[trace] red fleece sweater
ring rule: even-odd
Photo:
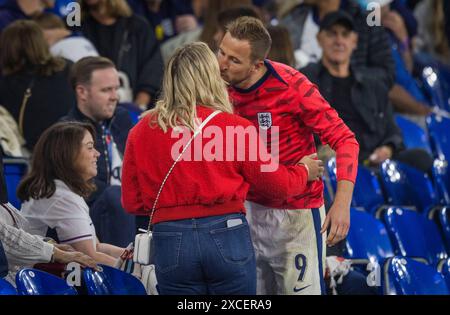
[[[269,198],[282,199],[301,194],[305,190],[307,182],[307,172],[304,166],[287,166],[279,165],[275,172],[261,172],[261,166],[270,162],[263,163],[259,154],[256,160],[247,153],[244,161],[238,159],[238,148],[242,148],[242,143],[236,140],[230,148],[231,136],[226,136],[228,128],[239,126],[246,128],[254,126],[248,120],[232,114],[220,113],[209,122],[180,160],[176,165],[168,178],[160,196],[152,223],[227,214],[245,211],[244,202],[250,187]],[[122,203],[127,212],[140,215],[149,215],[162,181],[179,153],[180,134],[176,137],[171,136],[173,130],[169,129],[165,134],[159,126],[150,127],[150,115],[147,115],[129,132],[124,158],[122,174]],[[206,160],[205,157],[195,160],[193,155],[210,150],[214,139],[215,149],[210,151],[214,153],[215,161]],[[197,116],[203,120],[213,111],[208,108],[197,105]],[[254,144],[248,136],[244,143],[248,146]],[[171,153],[175,146],[178,150],[173,158]],[[192,136],[190,131],[186,136],[187,140]],[[232,147],[234,155],[228,155]],[[220,149],[225,153],[221,156]],[[190,157],[190,161],[185,158]]]

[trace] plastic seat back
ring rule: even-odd
[[[27,172],[28,164],[24,160],[18,159],[17,161],[14,159],[4,158],[4,173],[7,187],[8,191],[8,200],[12,205],[18,209],[20,209],[21,205],[21,201],[17,198],[16,193],[17,188],[22,178]]]
[[[386,192],[388,204],[398,206],[411,206],[415,207],[420,211],[425,211],[439,203],[437,194],[428,175],[407,165],[391,160],[387,160],[381,164],[381,179]]]
[[[85,269],[83,274],[87,290],[89,295],[147,295],[145,288],[139,279],[138,279],[132,275],[115,268],[104,265],[100,265],[102,271],[95,271],[89,268]]]
[[[374,172],[363,166],[359,166],[353,194],[352,207],[361,207],[372,213],[376,211],[377,208],[385,204],[384,198],[379,181]]]
[[[438,229],[434,222],[428,219],[416,211],[402,208],[391,207],[384,213],[384,221],[393,245],[395,254],[397,255],[425,259],[429,264],[437,265],[440,260],[448,257]]]
[[[351,218],[351,226],[346,241],[346,258],[354,260],[368,260],[371,262],[377,261],[381,265],[383,264],[385,259],[394,256],[393,249],[386,229],[382,222],[371,215],[369,213],[351,208],[350,212]]]
[[[17,295],[17,291],[16,290],[9,282],[4,279],[0,279],[0,295]]]
[[[392,295],[448,295],[450,292],[447,286],[443,275],[436,271],[436,269],[430,266],[412,259],[403,257],[393,257],[388,260],[385,266],[384,275],[385,279],[384,283],[385,287],[385,294]]]
[[[68,285],[66,281],[51,274],[35,269],[30,268],[26,268],[19,271],[16,275],[16,280],[17,290],[20,295],[77,295],[77,290],[73,287]]]
[[[434,115],[432,115],[427,118],[427,123],[428,129],[432,144],[439,158],[444,159],[448,162],[450,159],[450,119],[445,117]]]
[[[353,194],[352,207],[364,208],[366,211],[373,212],[380,206],[384,204],[385,202],[379,182],[375,174],[366,167],[359,165],[358,167],[358,171]],[[336,160],[333,156],[327,163],[327,172],[331,186],[334,193],[337,188],[336,165]]]
[[[415,123],[397,114],[395,117],[397,125],[401,129],[404,143],[406,148],[411,149],[415,149],[419,148],[425,150],[431,154],[432,154],[431,146],[428,137],[427,133],[421,127]]]

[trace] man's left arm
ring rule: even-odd
[[[356,179],[358,164],[359,145],[353,133],[339,117],[337,113],[321,95],[316,86],[307,80],[302,85],[300,96],[300,113],[302,120],[313,132],[319,136],[322,143],[327,144],[336,152],[337,177],[338,183],[335,199],[327,215],[322,229],[322,233],[330,229],[330,233],[327,239],[327,244],[331,246],[343,239],[347,234],[350,224],[350,206],[354,185]]]

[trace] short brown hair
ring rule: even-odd
[[[33,17],[33,21],[34,21],[38,24],[40,28],[44,30],[57,29],[66,29],[66,25],[62,19],[58,16],[55,14],[48,12],[43,12]]]
[[[227,27],[227,32],[234,38],[241,40],[246,40],[249,42],[251,49],[251,57],[252,61],[260,60],[266,58],[270,50],[272,41],[270,35],[267,30],[259,19],[252,17],[245,16],[237,19],[230,23]]]
[[[62,181],[75,193],[83,197],[88,197],[95,189],[95,185],[92,180],[88,182],[82,179],[75,167],[76,160],[80,151],[83,139],[87,130],[95,140],[95,131],[92,125],[87,123],[75,122],[59,122],[50,127],[42,134],[34,148],[31,163],[31,171],[20,183],[17,191],[17,195],[23,202],[32,199],[50,198],[55,192],[56,188],[54,180],[58,179]]]
[[[66,63],[63,58],[53,57],[50,53],[49,48],[42,31],[36,22],[28,20],[17,20],[9,25],[1,32],[0,41],[0,65],[3,75],[10,75],[28,70],[33,71],[41,75],[49,76],[64,69]]]
[[[93,56],[88,56],[90,57],[85,57],[76,62],[72,67],[70,77],[70,82],[73,89],[75,90],[76,86],[80,84],[89,85],[92,77],[92,73],[96,70],[115,68],[115,64],[109,59],[105,57]]]

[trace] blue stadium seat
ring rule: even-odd
[[[432,106],[436,106],[443,110],[450,111],[449,94],[450,93],[448,84],[447,79],[447,74],[440,70],[436,67],[432,67],[428,66],[423,69],[422,74],[422,80],[424,88],[431,97]]]
[[[430,144],[427,133],[418,125],[410,120],[403,117],[399,115],[395,115],[396,122],[399,128],[401,129],[404,143],[406,148],[411,149],[421,149],[425,150],[431,154],[432,152]]]
[[[0,295],[17,295],[17,291],[16,290],[9,282],[4,279],[0,279]]]
[[[16,275],[16,280],[17,290],[20,295],[77,295],[77,290],[73,287],[68,285],[66,281],[53,275],[46,272],[35,269],[30,268],[26,268],[19,271]]]
[[[148,295],[142,283],[137,278],[132,275],[115,268],[104,265],[100,265],[102,271],[95,271],[89,268],[85,268],[83,275],[87,289],[89,295]]]
[[[365,167],[360,165],[358,168],[358,172],[355,184],[353,195],[352,206],[355,207],[361,207],[365,209],[371,213],[375,213],[379,208],[385,206],[385,200],[381,188],[380,184],[377,177],[374,172]]]
[[[441,260],[448,257],[438,229],[434,222],[428,219],[416,211],[402,208],[391,207],[383,214],[383,220],[387,229],[393,245],[395,254],[397,255],[419,259],[423,259],[427,263],[437,266]]]
[[[450,119],[440,116],[432,115],[427,118],[427,125],[432,144],[439,158],[444,159],[450,162]]]
[[[439,204],[439,202],[437,194],[428,175],[414,168],[399,162],[391,160],[387,160],[381,164],[380,169],[381,180],[387,196],[387,202],[389,205],[413,207],[422,212],[426,213]]]
[[[388,295],[449,295],[450,293],[449,289],[442,274],[436,271],[433,267],[409,258],[401,257],[393,257],[386,262],[384,272],[384,293]]]
[[[6,181],[8,192],[8,200],[12,205],[18,209],[21,207],[21,203],[16,194],[16,190],[22,178],[26,174],[28,167],[28,161],[23,159],[5,158],[3,159],[4,167],[4,173]]]
[[[367,211],[374,213],[377,209],[385,204],[385,202],[379,182],[375,174],[367,168],[361,165],[358,166],[358,171],[353,194],[352,207],[359,208],[363,208]],[[327,163],[327,172],[330,184],[330,185],[335,193],[337,187],[336,168],[336,160],[333,156]]]
[[[140,115],[143,113],[135,104],[131,103],[119,103],[119,107],[120,106],[127,110],[129,114],[133,124],[134,125],[138,123]]]
[[[447,253],[450,253],[450,207],[446,206],[441,209],[436,209],[436,211],[433,211],[428,214],[428,219],[433,221],[437,223],[441,231],[442,237],[444,241],[446,249],[447,249]]]
[[[436,189],[439,199],[439,203],[442,205],[450,205],[450,167],[447,160],[438,158],[434,160],[432,171],[435,185]]]
[[[387,258],[395,256],[394,255],[393,249],[386,229],[382,222],[366,212],[351,208],[350,213],[350,220],[351,224],[349,232],[347,236],[346,243],[345,258],[351,259],[356,262],[363,261],[377,262],[382,266]]]
[[[333,196],[330,191],[331,191],[329,178],[328,177],[324,175],[322,178],[322,179],[324,186],[324,190],[323,195],[324,193],[324,199],[325,207],[328,209],[331,205],[333,201]]]
[[[331,157],[326,164],[326,169],[329,180],[329,182],[333,191],[333,193],[336,192],[337,187],[336,164],[336,159],[335,157]]]
[[[448,287],[450,290],[450,257],[449,259],[443,260],[438,267],[438,270],[444,277]]]
[[[68,14],[68,6],[71,2],[75,2],[72,0],[55,0],[53,8],[46,10],[57,15],[62,18],[66,17]]]

